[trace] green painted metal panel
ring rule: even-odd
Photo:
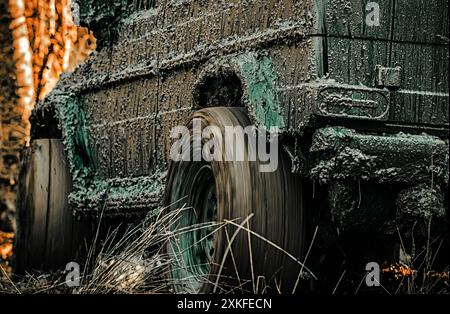
[[[247,95],[247,100],[251,107],[251,113],[253,113],[253,117],[259,125],[263,126],[267,129],[273,128],[284,129],[286,125],[283,118],[282,109],[277,89],[277,76],[273,69],[272,60],[266,56],[259,56],[255,53],[243,54],[237,57],[237,61],[241,69],[241,72],[245,80],[245,84]]]
[[[386,66],[389,64],[390,46],[389,42],[383,41],[362,39],[340,38],[328,38],[328,61],[330,77],[341,83],[356,85],[362,84],[368,86],[374,86],[376,72],[375,69],[377,65],[382,65]]]
[[[394,25],[394,31],[393,40],[398,41],[402,41],[426,43],[433,43],[448,44],[449,29],[448,16],[448,0],[395,0]]]

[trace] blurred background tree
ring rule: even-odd
[[[15,213],[17,180],[19,172],[20,150],[29,144],[30,138],[30,128],[29,117],[36,102],[44,98],[54,87],[58,81],[61,73],[73,70],[76,66],[85,61],[90,53],[95,50],[96,40],[92,33],[86,28],[77,26],[74,22],[70,0],[0,0],[0,259],[7,259],[12,253],[12,240],[15,229]]]

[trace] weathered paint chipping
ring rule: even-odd
[[[63,141],[67,154],[73,181],[73,189],[69,196],[69,202],[77,214],[87,213],[99,215],[105,208],[109,215],[120,214],[133,214],[125,209],[131,209],[144,211],[154,208],[159,202],[164,189],[163,176],[158,174],[154,176],[116,180],[105,180],[100,178],[95,163],[95,157],[90,149],[88,128],[86,124],[85,114],[82,100],[71,92],[60,90],[54,90],[40,106],[54,106],[57,110],[58,117],[62,130]]]
[[[64,90],[56,89],[47,97],[45,101],[38,104],[39,107],[52,106],[56,109],[57,119],[60,123],[62,131],[63,141],[66,151],[73,182],[73,190],[69,197],[69,203],[74,203],[85,204],[86,195],[94,194],[99,196],[98,190],[99,186],[94,183],[96,171],[92,153],[89,148],[89,135],[87,131],[84,111],[82,103],[77,96]],[[98,202],[91,205],[93,206],[98,205]]]
[[[266,56],[259,56],[253,53],[248,54],[243,54],[237,57],[238,63],[241,69],[245,82],[246,92],[245,96],[247,97],[251,107],[251,111],[254,111],[254,119],[258,125],[262,125],[267,129],[276,128],[282,130],[286,125],[283,118],[282,109],[277,89],[278,84],[277,80],[277,76],[273,68],[271,59]]]

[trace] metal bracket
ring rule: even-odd
[[[377,65],[375,71],[376,69],[376,81],[375,83],[377,87],[398,88],[400,88],[401,78],[401,67],[395,67],[395,68],[380,66],[382,65]]]

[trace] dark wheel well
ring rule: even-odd
[[[30,117],[31,127],[31,138],[34,139],[49,138],[58,139],[62,139],[62,133],[60,128],[59,121],[56,110],[53,106],[40,106],[39,103],[33,111]]]
[[[243,89],[242,82],[239,76],[231,69],[222,68],[217,71],[204,75],[195,85],[193,91],[193,99],[197,107],[202,108],[219,106],[242,107],[242,101]]]

